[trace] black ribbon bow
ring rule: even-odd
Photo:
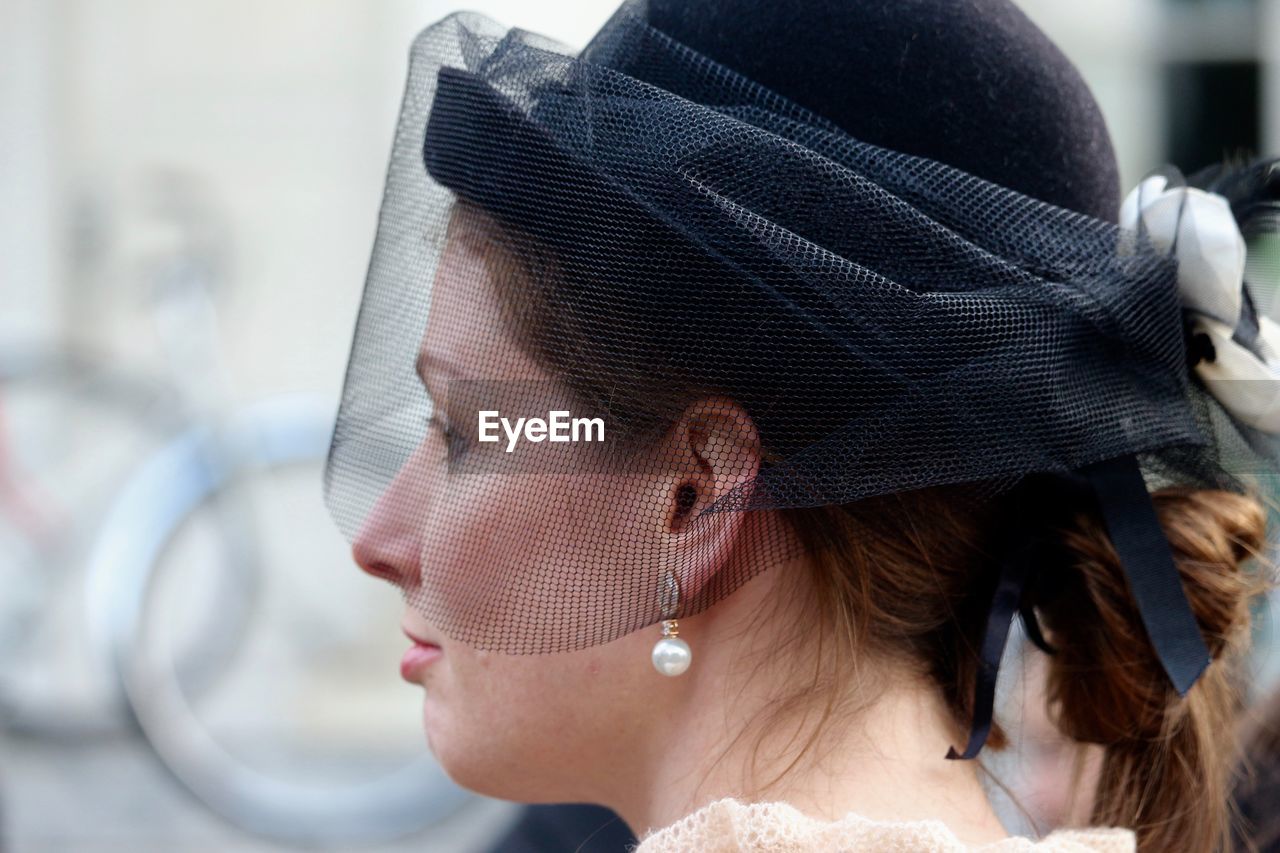
[[[979,753],[991,730],[997,672],[1015,612],[1021,615],[1030,639],[1051,655],[1056,651],[1044,640],[1026,594],[1029,572],[1056,570],[1050,558],[1052,528],[1068,519],[1071,512],[1091,503],[1100,510],[1110,537],[1116,549],[1148,635],[1168,677],[1180,695],[1185,695],[1212,660],[1182,586],[1170,546],[1159,523],[1135,455],[1131,454],[1097,462],[1067,473],[1029,475],[1017,488],[1017,499],[1008,502],[1013,514],[1003,550],[1000,575],[985,626],[975,693],[973,720],[968,744],[962,754],[950,747],[947,759],[972,759]]]

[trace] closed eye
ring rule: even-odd
[[[459,455],[462,448],[461,435],[437,414],[433,414],[427,421],[428,425],[436,430],[441,436],[445,444],[447,458],[455,458]]]

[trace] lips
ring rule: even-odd
[[[402,630],[409,639],[413,641],[413,645],[405,652],[400,664],[401,675],[404,680],[415,683],[420,680],[427,666],[440,657],[443,653],[440,646],[414,634],[402,626]]]
[[[401,626],[403,634],[417,645],[428,646],[434,646],[439,648],[440,644],[428,638],[414,633],[406,626],[402,624]]]
[[[400,664],[401,675],[404,680],[415,683],[420,680],[426,667],[443,655],[440,647],[432,645],[421,645],[416,643],[405,652]]]

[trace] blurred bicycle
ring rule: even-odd
[[[0,546],[6,555],[0,575],[0,726],[17,735],[67,739],[131,727],[139,730],[169,773],[214,812],[261,836],[290,842],[351,843],[395,838],[429,826],[475,798],[449,781],[421,743],[420,723],[394,678],[370,670],[368,660],[394,660],[401,637],[376,628],[398,623],[399,599],[372,597],[331,537],[319,486],[336,403],[313,394],[287,394],[236,407],[221,352],[214,302],[227,257],[226,232],[198,184],[171,175],[156,185],[149,212],[169,235],[147,258],[148,303],[165,369],[152,375],[118,367],[108,355],[30,343],[0,347]]]

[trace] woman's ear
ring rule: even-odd
[[[736,489],[746,488],[759,472],[763,453],[758,431],[750,415],[732,399],[721,396],[710,396],[699,399],[687,407],[667,434],[666,458],[673,460],[665,486],[665,534],[678,540],[678,550],[687,556],[682,562],[696,568],[697,578],[681,578],[685,594],[692,596],[727,563],[744,529],[744,513],[739,511],[705,513],[715,502]]]

